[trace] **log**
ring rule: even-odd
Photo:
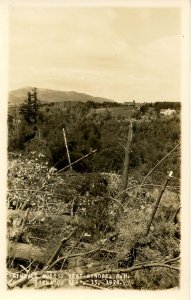
[[[67,215],[52,214],[40,211],[32,211],[30,210],[28,214],[27,220],[29,220],[30,221],[34,219],[38,221],[42,221],[46,218],[50,218],[53,220],[59,221],[63,221],[63,223],[65,223],[73,225],[84,225],[88,222],[88,218],[84,217],[76,216],[78,215],[73,216]],[[25,215],[26,215],[26,211],[18,210],[8,210],[8,214],[7,217],[8,221],[11,221],[16,218],[19,217],[23,219],[24,219]]]
[[[14,210],[9,209],[8,211],[7,218],[11,220],[13,220],[13,219],[18,217],[23,218],[24,218],[24,217],[26,213],[26,211],[18,210],[20,209]],[[37,221],[38,220],[42,219],[45,215],[45,214],[46,213],[37,211],[33,212],[35,211],[30,211],[28,215],[28,219],[32,220],[34,217]]]
[[[9,283],[7,285],[10,290],[11,289],[15,288],[16,286],[20,286],[20,287],[29,280],[28,275],[27,274],[23,276],[16,281],[17,282]]]
[[[8,244],[7,254],[9,258],[14,258],[38,262],[45,264],[47,264],[47,263],[51,256],[50,249],[45,247],[39,247],[31,244],[27,244],[16,242],[9,241]],[[61,261],[66,258],[68,259],[83,256],[90,255],[98,251],[103,252],[115,253],[116,252],[109,250],[100,248],[96,248],[84,252],[72,253],[69,254],[64,252],[64,248],[60,253],[61,257],[56,260],[55,263]]]
[[[9,242],[8,245],[7,254],[9,258],[15,258],[32,261],[40,262],[44,264],[46,263],[48,259],[47,255],[48,251],[48,249],[38,247],[38,246],[21,243],[15,242]]]

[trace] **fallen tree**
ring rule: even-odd
[[[26,244],[22,243],[14,242],[9,241],[8,244],[7,250],[7,254],[9,258],[15,258],[24,260],[33,261],[39,262],[45,264],[48,259],[47,255],[48,251],[48,249],[39,247],[34,245]]]
[[[84,224],[86,220],[85,219],[87,218],[83,218],[76,215],[75,216],[67,215],[52,214],[40,211],[32,211],[30,210],[28,214],[27,219],[28,221],[32,221],[34,219],[37,221],[44,221],[45,218],[51,218],[52,220],[63,221],[63,223],[74,225]],[[22,219],[26,218],[25,217],[26,211],[20,210],[8,210],[8,220],[12,221],[16,218],[18,217]]]
[[[7,250],[7,254],[9,258],[15,258],[25,260],[38,262],[43,263],[45,266],[46,264],[50,258],[51,254],[47,255],[47,253],[50,253],[50,249],[45,247],[41,247],[30,244],[21,243],[9,241],[8,244]],[[72,258],[84,256],[93,254],[96,252],[111,253],[115,254],[117,252],[108,249],[97,247],[98,248],[90,249],[84,252],[72,253],[69,254],[64,251],[64,249],[60,251],[59,256],[59,258],[55,259],[54,264],[55,265],[56,263],[61,261],[67,258],[67,259]]]

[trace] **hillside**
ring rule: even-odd
[[[74,101],[78,101],[82,102],[93,101],[99,103],[105,102],[106,101],[113,102],[113,100],[105,98],[99,97],[95,97],[84,93],[80,93],[73,91],[60,91],[56,90],[39,88],[38,91],[38,96],[40,100],[40,101],[47,102],[57,102]],[[27,93],[33,88],[31,87],[24,87],[11,91],[9,94],[9,100],[10,104],[20,104],[25,100]]]

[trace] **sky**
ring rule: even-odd
[[[150,101],[180,101],[181,57],[181,16],[179,8],[159,8],[109,7],[39,7],[11,6],[10,12],[9,75],[9,89],[13,90],[25,86],[33,86],[58,90],[82,92],[97,96],[109,98],[121,102],[134,100],[138,102]]]

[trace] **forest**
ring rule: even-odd
[[[167,289],[179,286],[180,268],[180,171],[181,160],[180,103],[165,102],[145,103],[136,111],[132,111],[132,118],[114,118],[109,108],[121,106],[117,103],[96,103],[92,101],[83,102],[43,103],[38,99],[38,90],[35,88],[27,94],[24,102],[20,105],[8,107],[8,148],[7,237],[8,241],[7,266],[7,289],[34,287],[38,289],[69,287],[82,287],[90,289]],[[160,109],[174,108],[177,113],[171,117],[160,117]],[[103,106],[103,111],[96,110]]]

